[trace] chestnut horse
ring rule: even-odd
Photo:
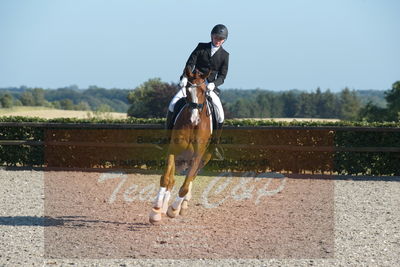
[[[196,178],[198,171],[211,159],[211,153],[207,151],[211,136],[212,130],[212,123],[211,116],[206,103],[206,79],[210,73],[204,74],[197,71],[194,74],[188,67],[184,72],[188,78],[188,84],[184,90],[186,91],[186,104],[177,116],[171,135],[171,139],[167,154],[167,164],[163,174],[160,180],[160,188],[153,205],[149,220],[152,224],[161,221],[162,213],[174,219],[178,214],[184,215],[188,207],[188,202],[191,197],[191,193],[192,181]],[[175,201],[168,207],[171,192],[175,182],[174,177],[176,164],[182,163],[181,156],[186,157],[182,160],[189,166],[186,177],[177,197]]]

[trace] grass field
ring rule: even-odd
[[[247,119],[258,120],[266,120],[283,121],[289,122],[292,121],[322,121],[333,122],[340,121],[339,119],[335,119],[317,118],[244,118],[243,120]]]
[[[109,118],[122,119],[127,117],[127,113],[109,112],[98,112],[88,111],[66,110],[52,109],[50,108],[42,107],[20,106],[22,107],[4,108],[0,108],[0,116],[15,116],[34,117],[38,117],[47,119],[60,118],[79,118],[83,119],[87,118],[96,117]]]
[[[6,108],[0,108],[0,116],[15,116],[34,117],[38,117],[47,119],[60,118],[79,118],[83,119],[87,118],[96,117],[114,119],[122,119],[127,118],[127,113],[109,112],[99,112],[87,111],[69,110],[65,110],[53,109],[45,107],[21,106],[20,107]],[[339,121],[339,119],[330,119],[308,118],[248,118],[246,119],[264,120],[287,121],[328,121],[330,122]]]

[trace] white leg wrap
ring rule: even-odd
[[[192,182],[190,182],[189,187],[189,188],[188,192],[184,198],[184,199],[188,201],[191,200],[192,196]]]
[[[170,191],[166,191],[164,197],[162,206],[161,211],[161,212],[165,214],[167,212],[169,200],[170,200],[170,195],[171,195]]]
[[[180,207],[180,206],[184,199],[184,197],[180,198],[182,197],[179,197],[179,194],[176,199],[172,205],[172,207],[174,210],[178,210]]]
[[[160,189],[155,200],[154,205],[155,208],[161,208],[163,203],[164,197],[166,192],[166,188],[164,187],[160,187]]]

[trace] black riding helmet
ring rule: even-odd
[[[226,40],[228,36],[228,30],[226,26],[222,24],[218,24],[214,26],[211,32],[211,35],[215,34],[217,36]]]

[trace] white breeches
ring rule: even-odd
[[[216,116],[219,118],[218,123],[222,123],[224,120],[224,113],[220,99],[217,94],[213,91],[212,92],[211,90],[210,95],[215,106],[217,106],[217,111],[219,114],[219,116]],[[169,105],[169,111],[173,112],[174,111],[174,107],[177,101],[182,98],[185,97],[186,97],[185,90],[183,87],[182,89],[178,91],[172,99]]]

